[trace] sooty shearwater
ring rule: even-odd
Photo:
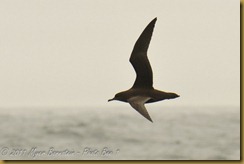
[[[124,102],[128,102],[135,110],[150,121],[153,122],[144,105],[146,103],[150,103],[160,101],[167,99],[173,99],[178,97],[180,96],[175,93],[166,92],[158,90],[157,90],[153,88],[153,76],[152,69],[149,62],[147,55],[147,52],[153,31],[157,18],[155,18],[149,23],[142,33],[138,39],[135,44],[129,60],[134,68],[135,71],[137,76],[135,81],[132,87],[128,90],[121,92],[117,93],[114,98],[107,100],[109,101],[116,100]]]

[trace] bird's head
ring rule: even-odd
[[[126,101],[123,95],[123,92],[119,92],[121,93],[117,93],[114,97],[114,98],[108,100],[108,102],[111,101],[115,100],[122,101]]]

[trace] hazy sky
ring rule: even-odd
[[[135,74],[133,68],[129,62],[129,57],[135,42],[148,23],[154,18],[158,17],[148,53],[148,57],[151,63],[154,75],[154,87],[161,90],[178,93],[181,97],[173,100],[156,103],[160,105],[180,106],[185,105],[239,105],[240,101],[240,13],[239,0],[131,0],[0,0],[0,106],[5,107],[40,106],[54,107],[70,106],[74,107],[91,106],[105,106],[122,105],[118,102],[106,102],[116,93],[130,88],[135,80]]]

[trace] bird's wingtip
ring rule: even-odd
[[[157,20],[157,17],[156,17],[150,22],[154,24],[155,24]]]
[[[148,116],[148,117],[143,116],[150,121],[152,124],[153,122],[153,121],[149,115]]]

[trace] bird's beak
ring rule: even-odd
[[[109,99],[108,102],[113,101],[115,99],[113,98],[114,99]]]

